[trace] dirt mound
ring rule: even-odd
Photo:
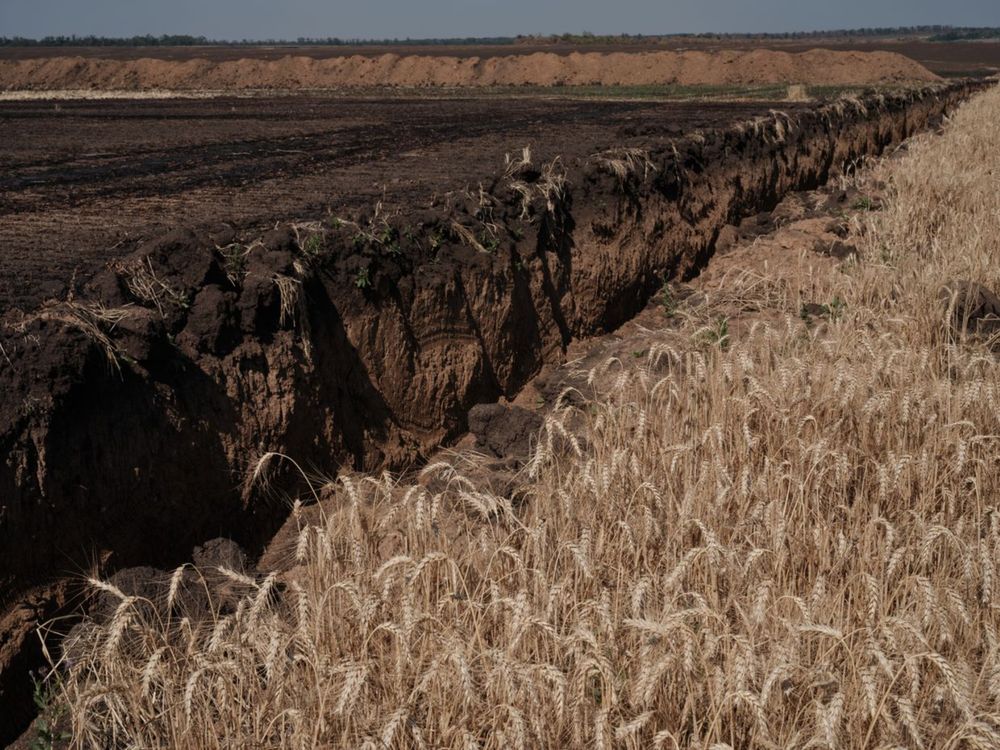
[[[275,60],[247,59],[217,62],[201,59],[182,61],[148,59],[118,60],[76,57],[0,61],[0,87],[9,90],[107,89],[120,90],[170,89],[175,90],[318,89],[357,86],[444,86],[467,87],[487,86],[638,85],[669,84],[692,85],[750,85],[784,83],[808,83],[818,85],[878,84],[909,81],[933,81],[939,78],[914,60],[892,52],[847,52],[816,49],[799,54],[768,50],[702,52],[698,51],[625,53],[538,53],[485,58],[386,54],[373,57],[359,55],[329,59],[289,56]]]

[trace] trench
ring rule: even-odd
[[[468,411],[475,405],[513,398],[544,365],[559,361],[571,341],[613,330],[638,313],[667,279],[692,277],[708,264],[721,228],[774,207],[789,192],[815,189],[865,156],[877,156],[917,132],[936,126],[947,112],[985,84],[965,82],[898,94],[875,94],[767,117],[726,129],[706,130],[645,150],[617,150],[568,164],[512,164],[477,194],[462,191],[387,218],[361,215],[320,224],[282,225],[258,238],[180,229],[150,242],[96,277],[79,300],[53,304],[6,322],[0,337],[5,368],[0,370],[0,412],[0,596],[8,614],[30,593],[45,602],[46,586],[101,559],[107,571],[141,564],[169,568],[189,559],[191,547],[215,536],[229,536],[253,551],[262,548],[286,516],[286,498],[302,489],[299,468],[328,475],[343,469],[405,471],[466,432]],[[23,625],[0,633],[0,645],[15,658],[0,667],[0,698],[14,708],[0,725],[0,743],[18,736],[29,718],[30,686],[23,669],[40,663],[41,650]],[[53,594],[37,616],[58,611]]]

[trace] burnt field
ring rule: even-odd
[[[267,227],[279,219],[311,219],[368,212],[381,200],[387,208],[427,203],[436,194],[471,186],[502,165],[506,153],[519,153],[527,145],[541,160],[582,158],[612,147],[659,147],[695,129],[729,125],[779,108],[790,113],[803,106],[785,103],[677,103],[458,99],[447,101],[300,96],[244,98],[35,102],[0,102],[0,238],[0,312],[14,306],[28,309],[47,298],[64,296],[71,278],[82,283],[107,262],[177,224],[200,226],[228,223],[238,231]]]

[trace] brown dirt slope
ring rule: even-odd
[[[319,59],[290,56],[275,60],[246,59],[218,62],[202,59],[182,61],[154,60],[117,60],[75,57],[0,61],[0,86],[6,89],[58,89],[89,88],[131,90],[156,88],[181,90],[318,89],[351,86],[379,86],[628,85],[669,84],[694,85],[730,85],[780,83],[809,83],[821,85],[864,84],[937,80],[937,76],[913,60],[892,52],[833,51],[817,49],[799,53],[768,50],[617,53],[573,53],[566,55],[545,52],[499,57],[440,57],[390,54]]]

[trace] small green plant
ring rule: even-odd
[[[321,254],[324,246],[324,239],[322,235],[318,233],[309,236],[302,244],[301,248],[303,253],[307,256],[312,257],[316,257]]]
[[[222,258],[224,271],[230,282],[235,286],[239,285],[246,273],[247,265],[247,257],[251,249],[239,243],[233,243],[219,248],[219,252]]]
[[[354,281],[355,286],[360,289],[367,289],[371,287],[371,281],[369,268],[366,266],[359,269],[356,273]]]
[[[31,678],[33,685],[33,701],[40,717],[35,723],[36,734],[29,747],[33,750],[51,750],[57,742],[61,743],[70,740],[72,736],[68,733],[59,729],[59,725],[66,711],[66,706],[54,701],[58,686],[43,677],[39,677],[32,673]]]
[[[662,308],[667,317],[671,318],[676,314],[677,308],[677,302],[671,290],[669,285],[664,285],[659,296],[659,301]]]
[[[397,236],[396,230],[389,225],[385,225],[380,234],[376,237],[380,245],[387,246],[395,241]]]
[[[853,209],[857,211],[866,211],[866,212],[875,210],[875,205],[870,197],[866,196],[861,196],[856,200],[852,206]]]
[[[431,250],[435,252],[439,250],[443,244],[444,238],[442,234],[439,230],[435,230],[430,236],[429,241]]]
[[[846,304],[839,296],[835,296],[831,302],[827,304],[805,303],[801,306],[799,316],[808,325],[812,324],[813,318],[826,318],[832,321],[840,320],[846,308]]]
[[[402,250],[399,241],[399,234],[396,229],[386,224],[383,228],[381,232],[376,238],[379,245],[389,254],[393,256],[398,256],[402,254]]]
[[[728,323],[728,319],[720,316],[714,325],[703,329],[703,335],[705,340],[710,344],[724,350],[728,348],[730,341]]]
[[[524,264],[522,258],[516,258],[513,262],[513,267],[515,271],[519,273],[524,270]]]
[[[493,253],[500,247],[500,239],[487,230],[484,229],[479,235],[478,240],[481,246],[488,252]]]
[[[846,304],[839,296],[835,296],[828,306],[827,305],[832,320],[839,320],[842,316],[846,308]]]

